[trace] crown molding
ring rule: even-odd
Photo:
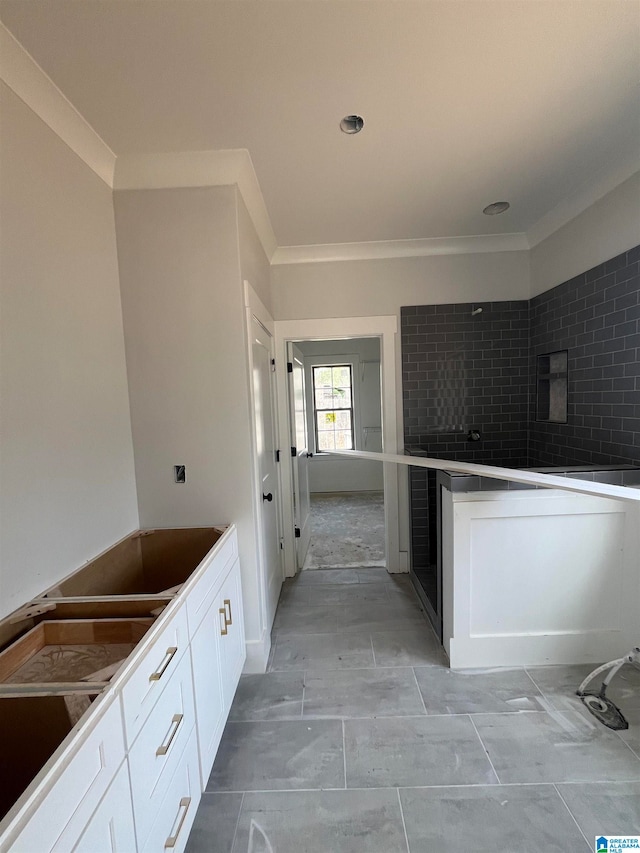
[[[4,25],[0,22],[0,79],[90,168],[112,189],[116,156],[79,112]]]
[[[237,185],[268,259],[272,257],[276,249],[276,239],[249,152],[244,148],[214,151],[174,152],[147,154],[125,154],[118,156],[115,169],[114,190],[181,188],[189,187],[222,186]]]
[[[276,249],[271,261],[272,265],[342,261],[352,261],[446,255],[520,251],[529,249],[525,233],[512,233],[511,234],[429,238],[404,240],[280,247]]]
[[[585,185],[546,214],[527,230],[526,236],[530,249],[534,247],[575,218],[610,192],[640,170],[640,156],[639,152],[634,152],[624,161],[610,164],[592,176],[589,185]]]

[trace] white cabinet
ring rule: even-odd
[[[57,598],[54,608],[79,618],[84,606],[99,626],[103,609],[137,609],[155,617],[143,616],[146,630],[110,682],[90,688],[97,697],[74,727],[68,713],[68,691],[79,692],[73,685],[57,685],[58,695],[29,695],[29,685],[20,685],[20,698],[7,698],[0,688],[0,728],[7,754],[0,765],[6,779],[14,766],[20,779],[12,786],[0,827],[1,853],[37,853],[78,851],[132,853],[184,850],[201,794],[211,769],[245,659],[242,594],[236,532],[233,526],[218,536],[218,542],[177,589],[164,588],[155,594],[149,612],[147,597],[139,593],[108,596],[101,588],[99,597]],[[51,598],[37,601],[38,606],[45,605],[43,619],[51,618]],[[164,565],[157,547],[153,553],[154,565]],[[82,576],[66,581],[74,588],[84,583]],[[175,579],[175,569],[163,567],[167,579]],[[184,530],[179,532],[179,543],[190,539]],[[13,731],[20,733],[19,742],[12,746]],[[110,564],[108,551],[99,564]],[[172,548],[172,557],[180,556],[177,546]],[[159,586],[150,575],[146,583]],[[198,530],[198,549],[204,534]],[[42,731],[42,737],[33,738],[34,731]],[[164,530],[161,540],[171,539]]]

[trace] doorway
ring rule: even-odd
[[[408,571],[408,554],[399,548],[398,473],[394,464],[374,462],[378,479],[366,489],[368,460],[348,460],[328,455],[322,457],[328,434],[333,433],[338,447],[344,447],[345,436],[353,432],[353,441],[358,449],[397,451],[396,351],[397,317],[391,316],[277,321],[275,325],[280,433],[280,448],[286,448],[280,469],[283,512],[283,547],[286,577],[292,577],[299,571],[328,564],[326,554],[318,560],[311,549],[313,514],[311,507],[311,495],[318,506],[321,496],[338,495],[338,501],[346,499],[348,492],[382,492],[378,499],[378,518],[383,517],[384,556],[359,555],[349,562],[384,564],[389,572]],[[378,420],[370,420],[367,412],[355,405],[351,418],[343,416],[346,405],[337,406],[334,391],[330,405],[316,405],[312,397],[312,367],[338,368],[345,363],[351,365],[352,384],[355,370],[369,382],[375,373],[379,391]],[[304,397],[306,436],[292,441],[292,424],[300,423],[300,410],[297,415],[291,399],[301,395],[290,391],[292,375],[286,371],[289,363],[293,367],[291,346],[295,346],[305,379]],[[302,458],[303,468],[306,460],[309,480],[309,548],[301,559],[300,539],[304,547],[304,517],[299,515],[306,502],[295,493],[296,468]],[[358,352],[359,362],[343,358],[355,355],[349,348],[353,339],[367,339],[376,349],[376,356],[367,359]],[[346,400],[348,383],[340,372],[323,377],[330,389],[342,389],[341,401]],[[331,417],[318,424],[318,416],[324,409]],[[354,477],[345,480],[348,465],[353,467]],[[378,361],[376,365],[362,366],[359,361]],[[359,393],[360,378],[351,394]],[[301,443],[305,445],[304,457],[298,452]],[[321,458],[316,460],[315,448],[319,449]]]
[[[375,337],[291,342],[289,350],[293,368],[289,378],[292,441],[296,441],[297,456],[294,460],[294,512],[296,516],[296,554],[298,570],[386,567],[384,533],[384,483],[382,463],[331,456],[330,450],[365,450],[381,452],[382,444],[380,339]],[[306,451],[300,455],[300,444]]]

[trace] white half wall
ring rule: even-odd
[[[2,186],[0,196],[2,276],[1,308],[2,338],[1,383],[2,439],[0,512],[1,522],[0,618],[138,527],[137,506],[112,197],[110,188],[42,121],[4,84],[0,84],[2,119]]]
[[[635,246],[640,244],[640,172],[637,172],[574,219],[530,250],[531,271],[531,296],[535,296],[560,284]]]

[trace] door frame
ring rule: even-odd
[[[249,422],[251,437],[252,503],[254,530],[258,563],[258,580],[259,620],[261,635],[260,640],[253,642],[247,642],[247,664],[244,670],[252,672],[264,672],[270,649],[271,625],[267,624],[267,562],[264,550],[264,538],[261,509],[262,497],[255,422],[252,408],[255,398],[253,371],[254,367],[252,348],[252,323],[254,317],[272,338],[272,357],[275,358],[275,324],[268,310],[248,281],[243,281],[244,292],[245,322],[249,392]],[[282,482],[279,470],[276,475],[279,494],[275,495],[278,540],[282,544]],[[274,435],[278,442],[280,434],[277,395],[277,383],[272,380],[272,399]],[[279,570],[284,579],[283,549],[279,549]],[[270,375],[275,378],[275,372]]]
[[[287,341],[340,340],[368,337],[380,338],[382,426],[383,452],[400,453],[398,441],[398,403],[396,394],[397,380],[397,347],[398,319],[396,315],[381,316],[288,320],[275,320],[276,369],[280,447],[288,447],[289,423],[287,389]],[[385,527],[385,555],[388,572],[408,572],[408,554],[400,549],[399,510],[399,486],[396,464],[383,463]],[[291,460],[285,452],[281,456],[280,475],[284,569],[286,577],[295,577],[296,571]]]

